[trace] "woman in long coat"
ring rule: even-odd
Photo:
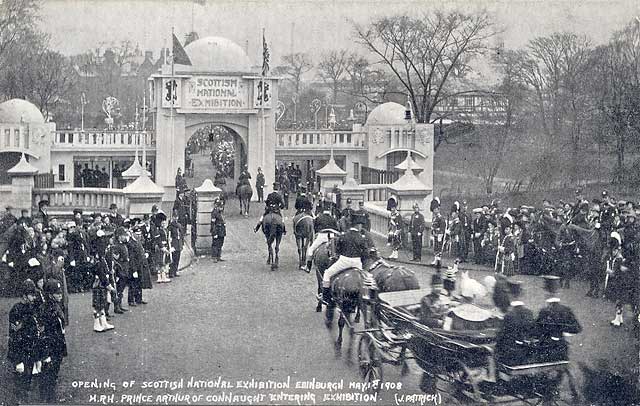
[[[498,249],[499,254],[498,257],[496,272],[504,275],[508,277],[515,274],[514,266],[515,254],[515,241],[512,232],[512,225],[505,225],[504,229],[505,231],[505,235],[502,240]]]

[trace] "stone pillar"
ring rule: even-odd
[[[160,205],[164,193],[164,189],[156,185],[147,175],[145,171],[134,181],[128,186],[123,189],[123,192],[128,201],[126,211],[127,217],[141,217],[145,214],[150,214],[153,205]]]
[[[214,185],[210,179],[206,179],[201,186],[195,189],[197,196],[197,235],[195,251],[196,255],[208,254],[211,252],[212,240],[210,229],[211,219],[211,213],[213,209],[214,201],[217,197],[219,197],[222,191]]]
[[[350,177],[346,181],[340,188],[342,193],[341,194],[341,199],[344,201],[349,198],[352,200],[353,207],[357,207],[359,202],[365,200],[365,190],[362,189],[354,179]]]
[[[403,216],[410,215],[413,211],[413,206],[416,202],[420,206],[421,212],[426,213],[428,212],[426,203],[426,199],[431,193],[431,189],[419,180],[413,172],[412,167],[413,162],[410,158],[410,152],[407,161],[408,165],[403,176],[389,186],[388,190],[398,198],[398,210]]]
[[[38,169],[33,166],[28,162],[26,160],[24,152],[19,162],[13,167],[7,171],[8,174],[11,178],[11,194],[10,201],[15,210],[21,210],[25,209],[31,212],[34,205],[32,194],[35,184],[35,180],[34,176],[38,173]]]

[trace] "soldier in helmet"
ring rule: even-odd
[[[42,401],[49,403],[56,403],[56,389],[58,376],[63,357],[67,356],[67,349],[64,326],[65,324],[65,317],[61,307],[62,293],[62,283],[55,279],[48,279],[44,286],[45,300],[41,313],[43,326],[42,349],[42,375],[40,383],[40,397]]]
[[[257,224],[254,229],[254,232],[257,232],[260,228],[262,224],[265,215],[269,213],[275,213],[281,215],[281,210],[285,207],[284,202],[282,196],[278,191],[279,184],[275,181],[273,184],[273,192],[270,193],[265,201],[265,211]]]
[[[212,237],[212,257],[214,262],[219,262],[224,260],[221,257],[221,252],[226,234],[226,227],[224,219],[221,214],[220,205],[214,205],[211,215],[211,229],[210,229]]]

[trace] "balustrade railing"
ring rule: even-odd
[[[54,141],[52,145],[62,147],[80,147],[106,145],[112,147],[122,147],[151,146],[155,145],[155,140],[154,133],[149,131],[93,131],[92,130],[78,131],[63,130],[53,132]]]
[[[122,212],[125,208],[126,204],[126,198],[122,190],[116,189],[94,188],[42,188],[33,190],[33,207],[37,207],[37,203],[42,200],[48,200],[50,205],[49,207],[50,211],[69,211],[70,214],[73,209],[78,208],[95,212],[108,211],[111,204],[115,203]]]
[[[372,202],[385,202],[385,205],[389,197],[388,184],[367,184],[359,186],[365,190],[365,201]]]
[[[357,149],[366,147],[366,132],[340,131],[313,130],[297,131],[290,131],[276,131],[277,143],[275,148],[340,148]]]

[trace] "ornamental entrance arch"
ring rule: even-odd
[[[171,65],[164,65],[160,71],[149,78],[150,111],[155,125],[156,139],[156,183],[165,190],[162,202],[172,202],[175,198],[175,177],[177,169],[185,167],[184,152],[188,138],[199,128],[213,124],[227,127],[237,133],[246,149],[246,155],[249,172],[254,180],[259,166],[261,168],[270,187],[275,175],[275,109],[277,102],[277,77],[263,77],[241,47],[229,40],[218,37],[206,37],[191,43],[184,48],[193,65],[175,65],[172,71]]]

